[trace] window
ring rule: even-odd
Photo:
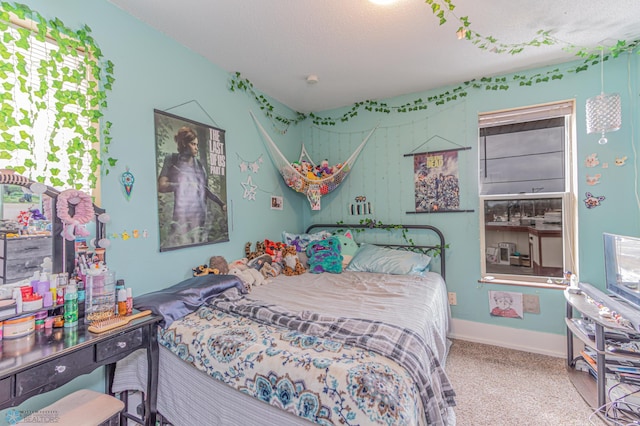
[[[22,6],[3,5],[4,9],[0,22],[0,32],[4,40],[0,47],[0,83],[3,89],[0,98],[0,118],[2,123],[0,145],[0,168],[10,168],[30,178],[62,189],[71,187],[81,189],[96,188],[100,162],[99,108],[107,104],[100,98],[105,92],[98,89],[96,74],[101,70],[93,56],[95,49],[85,28],[78,32],[79,40],[70,36],[76,35],[58,22],[50,29],[45,19]],[[34,17],[33,21],[16,17],[24,15]]]
[[[505,280],[533,282],[555,282],[563,280],[565,270],[576,271],[576,226],[574,200],[574,188],[573,133],[574,101],[557,103],[513,110],[479,114],[479,185],[481,230],[482,274]]]

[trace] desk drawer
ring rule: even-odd
[[[88,347],[48,362],[23,372],[16,374],[16,396],[18,397],[40,388],[45,388],[50,389],[52,384],[55,387],[65,383],[76,377],[79,371],[84,371],[94,363],[93,358],[93,347]]]
[[[5,403],[5,402],[10,400],[11,398],[11,377],[7,377],[7,378],[0,380],[0,403]]]
[[[143,330],[139,327],[138,329],[128,332],[96,345],[96,362],[100,362],[117,355],[138,349],[143,346]]]

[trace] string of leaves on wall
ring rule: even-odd
[[[294,125],[309,118],[313,124],[320,126],[333,126],[340,122],[346,122],[358,115],[360,110],[385,114],[404,113],[426,110],[430,104],[437,106],[466,97],[470,90],[507,90],[512,86],[531,86],[561,79],[567,74],[576,74],[587,70],[592,66],[598,65],[602,62],[618,56],[622,53],[636,51],[640,40],[627,41],[619,40],[615,46],[591,48],[577,46],[557,39],[550,35],[550,31],[539,30],[533,39],[526,42],[510,44],[502,43],[492,36],[485,36],[471,29],[471,24],[468,16],[458,17],[454,12],[455,6],[451,0],[425,0],[432,12],[439,20],[440,25],[446,24],[448,16],[460,24],[457,30],[458,37],[471,41],[478,48],[496,53],[518,54],[528,47],[534,47],[564,44],[564,49],[575,53],[576,57],[584,59],[581,64],[564,68],[557,67],[551,70],[529,74],[516,74],[511,77],[484,77],[463,82],[456,87],[448,89],[425,99],[421,98],[399,105],[393,105],[377,100],[365,100],[354,104],[350,109],[339,116],[321,116],[314,113],[304,114],[296,111],[295,117],[287,117],[276,112],[275,108],[264,95],[256,91],[252,83],[237,72],[230,77],[229,90],[233,92],[238,91],[248,93],[256,102],[267,118],[271,120],[275,128],[282,127],[279,131],[285,134],[289,125]]]
[[[111,139],[110,133],[111,123],[106,121],[100,127],[101,109],[107,107],[107,94],[114,82],[112,62],[104,59],[102,52],[91,35],[91,29],[85,25],[73,31],[57,18],[47,19],[24,4],[2,2],[0,10],[0,31],[4,40],[0,47],[0,78],[4,90],[0,102],[0,117],[5,126],[5,138],[0,144],[0,158],[12,160],[16,152],[25,151],[33,154],[37,138],[32,131],[39,116],[44,116],[46,110],[53,111],[51,122],[44,139],[48,141],[46,169],[34,179],[43,183],[46,177],[53,186],[65,186],[78,187],[85,178],[94,189],[97,181],[96,172],[101,165],[105,165],[105,173],[109,174],[109,167],[114,167],[117,160],[108,156]],[[37,67],[30,66],[31,48],[40,43],[44,43],[48,39],[54,41],[57,48],[53,48],[47,53],[51,60],[41,60]],[[18,173],[35,172],[37,165],[30,156],[21,164],[15,163],[10,166]],[[73,129],[75,136],[62,147],[56,141],[56,136],[63,129]],[[31,102],[29,110],[14,107],[19,94],[28,96]],[[12,17],[34,24],[29,28],[18,26],[12,31]],[[70,174],[64,183],[59,177],[61,164]],[[71,67],[62,58],[72,57],[77,66]],[[88,160],[89,176],[84,176],[84,169]],[[46,100],[55,98],[55,103]],[[82,86],[84,91],[76,90]],[[108,157],[104,163],[102,157]]]

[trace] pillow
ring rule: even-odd
[[[230,288],[236,287],[242,294],[247,292],[241,279],[234,275],[219,275],[209,274],[190,278],[165,289],[145,294],[134,298],[134,307],[140,311],[149,309],[155,314],[163,317],[159,324],[162,328],[168,328],[176,320],[196,310],[203,304],[207,302],[212,298]]]
[[[347,267],[346,271],[371,272],[384,273],[388,274],[421,275],[427,271],[431,258],[426,255],[409,251],[400,250],[382,247],[363,243]]]
[[[348,230],[343,233],[334,235],[339,240],[341,247],[340,251],[343,258],[342,264],[344,269],[348,265],[359,248],[357,243],[355,241],[352,231]]]
[[[292,245],[296,247],[297,252],[305,252],[307,247],[310,242],[315,241],[322,240],[330,237],[333,235],[327,231],[321,231],[316,233],[310,234],[297,234],[285,232],[282,233],[282,242],[288,245]]]
[[[341,273],[343,269],[343,265],[342,264],[343,258],[340,252],[341,248],[340,241],[335,237],[330,237],[326,239],[318,241],[314,241],[309,244],[307,248],[307,253],[310,273],[320,273],[324,272],[337,273]]]

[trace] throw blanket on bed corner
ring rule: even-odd
[[[334,340],[375,352],[393,360],[406,369],[418,386],[425,413],[427,424],[443,424],[447,408],[455,406],[455,393],[444,370],[429,347],[420,336],[411,330],[382,322],[363,319],[327,316],[306,311],[301,313],[289,312],[285,308],[254,301],[244,297],[234,287],[209,302],[211,306],[224,312],[241,316],[270,325],[276,325],[307,334]],[[434,398],[435,394],[441,397]]]

